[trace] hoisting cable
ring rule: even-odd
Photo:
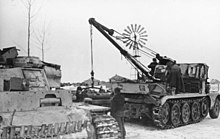
[[[152,54],[156,55],[158,53],[149,48],[145,46],[144,47],[144,48],[150,51],[151,51]]]
[[[93,51],[92,38],[92,25],[90,25],[90,34],[91,48],[91,74],[90,72],[91,76],[91,82],[92,80],[91,86],[93,89],[94,85],[94,77],[93,64]]]
[[[151,58],[156,56],[154,55],[151,53],[150,53],[138,48],[138,50],[144,54],[145,55],[150,57]]]

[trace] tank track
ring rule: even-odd
[[[167,103],[168,103],[170,107],[169,112],[169,119],[167,123],[165,125],[163,122],[163,118],[162,114],[163,106],[154,106],[152,110],[152,118],[154,125],[162,129],[169,129],[174,128],[191,124],[197,123],[201,121],[206,117],[208,113],[202,115],[201,112],[201,104],[205,99],[209,102],[206,96],[202,98],[197,98],[193,99],[193,98],[186,99],[182,99],[174,100],[176,99],[167,100],[166,104]],[[176,104],[180,106],[180,119],[178,124],[173,125],[171,121],[171,107],[175,104]],[[181,118],[182,114],[181,115],[182,107],[184,103],[188,103],[190,107],[190,112],[189,121],[186,123],[185,124]],[[192,117],[192,105],[194,102],[198,102],[199,104],[199,115],[200,115],[198,119],[197,120],[193,120]]]
[[[121,133],[120,134],[120,129],[117,122],[112,116],[105,114],[99,114],[101,115],[97,115],[93,116],[93,124],[95,128],[96,135],[96,139],[107,139],[105,138],[112,139],[120,139]]]

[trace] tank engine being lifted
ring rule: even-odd
[[[162,129],[173,128],[199,122],[205,118],[209,114],[211,118],[218,118],[219,114],[220,106],[220,95],[217,93],[209,92],[208,71],[208,66],[204,63],[178,63],[179,68],[180,67],[185,89],[185,92],[181,92],[175,93],[167,87],[167,84],[165,79],[167,70],[167,65],[157,65],[153,76],[150,74],[148,69],[135,57],[130,54],[117,43],[114,38],[119,38],[113,34],[116,33],[120,34],[116,31],[108,28],[97,22],[94,18],[90,18],[89,21],[90,25],[93,26],[107,38],[119,51],[139,72],[143,74],[145,78],[144,82],[128,83],[124,82],[116,83],[111,84],[113,89],[119,86],[123,89],[121,91],[125,97],[126,103],[125,105],[126,111],[125,115],[128,119],[133,118],[141,119],[139,118],[147,117],[151,119],[156,126],[162,128]],[[137,42],[131,42],[135,44]]]

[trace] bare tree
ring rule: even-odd
[[[49,29],[49,25],[48,23],[47,25],[45,20],[42,26],[42,27],[37,26],[39,27],[38,28],[36,27],[34,28],[33,33],[33,39],[32,37],[33,42],[37,45],[35,46],[41,50],[42,60],[43,62],[45,58],[44,54],[45,56],[45,47],[47,44],[49,35],[50,35]]]
[[[31,26],[34,19],[34,18],[40,10],[42,6],[42,2],[39,6],[39,4],[36,4],[36,0],[21,0],[21,1],[26,8],[28,12],[27,11],[28,25],[27,39],[28,55],[29,57],[30,55],[30,51],[31,35],[31,30],[32,32],[31,27],[33,26]],[[35,7],[33,6],[36,5]]]

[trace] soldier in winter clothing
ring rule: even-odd
[[[148,65],[148,69],[149,67],[151,69],[150,74],[153,76],[155,69],[156,65],[158,64],[156,58],[151,59],[154,60]]]
[[[167,84],[170,88],[171,87],[172,90],[175,90],[175,93],[179,93],[181,90],[181,92],[185,92],[185,90],[182,76],[180,67],[175,63],[177,62],[171,63],[173,62],[169,62],[167,65],[168,72],[167,75]]]
[[[115,88],[114,93],[114,95],[111,101],[111,115],[115,118],[119,125],[122,135],[122,139],[125,139],[126,131],[125,132],[124,121],[124,105],[125,101],[124,97],[120,94],[120,88]]]

